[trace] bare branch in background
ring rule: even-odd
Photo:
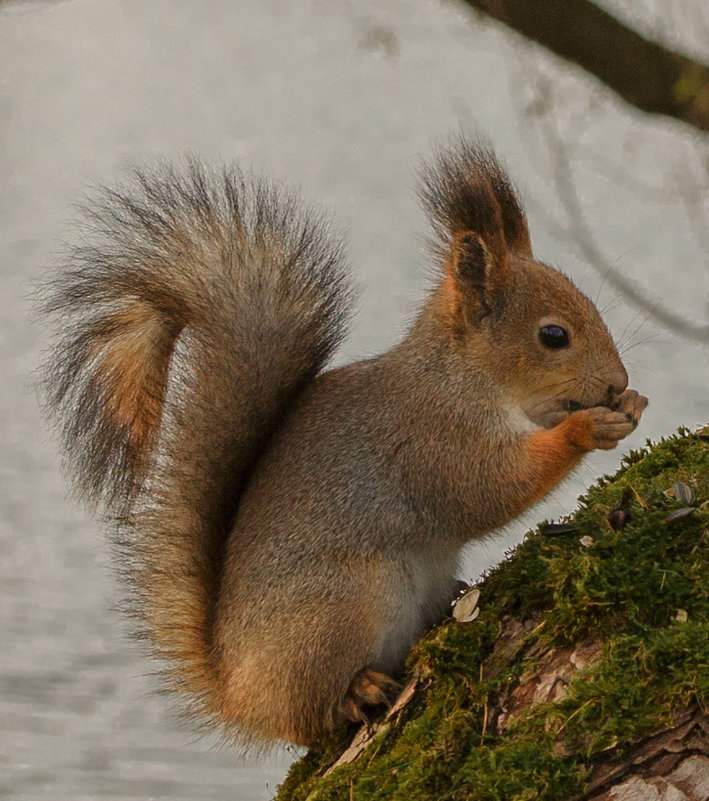
[[[681,120],[703,131],[709,131],[709,66],[650,41],[589,0],[463,0],[467,5],[494,18],[565,59],[574,63],[593,75],[629,103],[646,112],[665,115]]]
[[[622,294],[624,300],[639,310],[645,312],[657,322],[673,333],[706,345],[709,341],[709,323],[693,320],[686,315],[668,308],[658,299],[651,296],[644,288],[618,271],[602,252],[586,219],[577,191],[567,147],[563,137],[559,133],[552,115],[545,115],[544,128],[550,151],[554,153],[553,168],[553,179],[556,191],[562,203],[568,227],[572,234],[573,241],[584,261],[608,283]]]

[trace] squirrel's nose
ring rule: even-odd
[[[622,364],[619,364],[617,368],[610,377],[611,381],[608,388],[608,396],[610,400],[612,400],[618,397],[627,389],[628,383],[628,376],[627,372]]]

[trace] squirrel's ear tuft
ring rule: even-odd
[[[423,165],[420,171],[419,195],[431,221],[434,236],[432,242],[435,253],[444,259],[448,258],[451,238],[472,230],[482,237],[492,255],[502,262],[506,250],[531,256],[531,247],[526,219],[522,205],[512,184],[489,145],[480,140],[468,139],[461,135],[455,138],[446,146],[438,149],[431,161]]]
[[[532,257],[532,249],[526,216],[517,193],[510,181],[493,155],[489,152],[488,159],[489,175],[494,195],[500,207],[503,224],[504,237],[507,249]]]

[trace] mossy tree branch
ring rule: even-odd
[[[503,23],[529,39],[542,45],[559,56],[578,65],[597,78],[627,102],[648,113],[666,115],[683,121],[703,131],[709,131],[709,66],[650,41],[589,0],[463,0],[466,4]]]
[[[478,585],[480,612],[476,620],[444,623],[421,640],[410,656],[408,682],[400,699],[383,719],[357,732],[340,732],[318,745],[292,769],[277,796],[278,801],[631,801],[705,801],[709,794],[709,428],[696,433],[684,431],[643,451],[630,453],[617,475],[601,479],[580,501],[579,510],[561,524],[543,524]]]

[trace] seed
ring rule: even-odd
[[[607,519],[613,531],[620,531],[631,518],[631,513],[629,507],[617,507],[608,514]]]
[[[477,605],[480,595],[480,591],[476,588],[472,588],[458,599],[453,606],[452,614],[454,619],[460,623],[470,622],[476,619],[480,613],[480,609]]]
[[[571,523],[550,523],[540,528],[540,533],[545,536],[553,537],[573,533],[578,529],[578,525]]]
[[[666,517],[664,522],[668,523],[675,522],[684,518],[688,516],[693,513],[696,509],[689,507],[684,507],[674,511]]]
[[[687,506],[691,506],[694,502],[695,498],[694,492],[691,486],[684,482],[676,481],[673,487],[673,493],[675,498]]]

